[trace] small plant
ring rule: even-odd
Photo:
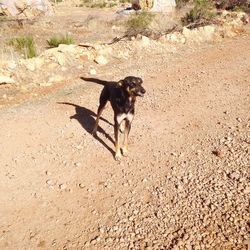
[[[181,8],[187,4],[187,3],[191,1],[189,0],[176,0],[176,7],[180,9]]]
[[[215,15],[215,14],[212,10],[214,6],[213,5],[212,3],[207,0],[195,0],[195,4],[193,8],[182,18],[182,23],[183,25],[187,25],[195,23],[209,23],[209,22]]]
[[[73,44],[75,43],[74,38],[68,35],[68,34],[66,35],[56,36],[52,37],[48,40],[47,41],[48,45],[51,47],[58,47],[60,43],[61,44],[65,44],[70,45],[68,44]]]
[[[21,37],[13,38],[9,40],[8,44],[14,47],[19,50],[24,52],[27,58],[32,58],[37,56],[37,53],[35,43],[33,37],[27,36],[29,37]]]
[[[95,3],[89,6],[91,8],[103,8],[107,7],[107,3],[105,2],[101,2],[99,3]]]
[[[120,3],[131,3],[131,0],[119,0]]]
[[[2,21],[6,21],[7,19],[7,17],[3,15],[0,15],[0,23]]]
[[[107,8],[105,7],[111,8],[117,5],[117,3],[113,2],[111,2],[109,3],[105,1],[93,3],[92,2],[91,0],[82,0],[82,3],[77,6],[81,7],[96,8]]]
[[[54,0],[52,1],[56,4],[64,1],[62,0]]]
[[[152,21],[154,17],[155,16],[151,13],[147,12],[139,12],[141,13],[136,13],[131,16],[127,22],[127,26],[129,31],[135,31],[138,33],[139,33],[143,31],[148,28]]]

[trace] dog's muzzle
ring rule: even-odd
[[[143,97],[144,95],[144,93],[139,92],[138,91],[137,96]]]
[[[141,89],[138,93],[137,91],[137,95],[141,97],[143,97],[146,92],[145,89]]]

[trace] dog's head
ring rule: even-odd
[[[141,86],[143,82],[141,78],[132,76],[129,76],[124,79],[119,81],[118,84],[126,90],[130,96],[139,96],[143,97],[146,92],[145,89]]]

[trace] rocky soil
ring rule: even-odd
[[[0,86],[1,95],[0,124],[0,168],[0,249],[247,249],[249,242],[249,206],[250,94],[249,76],[250,72],[250,35],[248,26],[244,34],[208,43],[193,43],[160,45],[151,40],[138,41],[138,47],[125,42],[118,43],[112,49],[112,57],[108,57],[108,63],[102,65],[86,60],[76,71],[78,57],[64,65],[57,64],[56,68],[63,78],[50,85],[29,82],[28,77],[34,77],[35,72],[22,66],[23,78],[17,75],[16,85],[6,84]],[[91,68],[96,70],[94,77],[104,80],[118,80],[128,75],[142,76],[147,93],[144,98],[137,98],[136,113],[129,140],[129,156],[116,163],[113,157],[113,114],[110,106],[104,111],[97,139],[90,135],[94,122],[101,86],[81,80],[79,76],[89,76]],[[51,68],[51,76],[41,67],[39,76],[47,84],[46,77],[52,77],[56,69]],[[30,75],[25,78],[25,72]]]

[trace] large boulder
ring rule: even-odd
[[[51,5],[48,0],[0,0],[0,11],[3,15],[12,16],[21,16],[28,17],[28,18],[45,14],[49,14],[53,13]]]
[[[154,0],[153,2],[153,6],[151,10],[153,12],[162,12],[169,13],[174,12],[176,5],[176,4],[175,0]]]

